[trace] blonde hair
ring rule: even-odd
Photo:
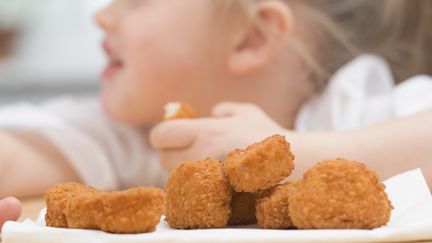
[[[386,59],[392,70],[397,83],[417,74],[432,74],[432,29],[430,25],[432,21],[432,0],[426,0],[304,0],[281,0],[293,7],[295,17],[304,21],[312,31],[312,36],[318,41],[319,45],[315,51],[303,45],[303,41],[295,40],[291,43],[298,51],[305,64],[309,66],[311,71],[311,78],[316,84],[318,89],[322,89],[331,75],[344,64],[355,57],[365,53],[377,54]],[[226,2],[246,10],[251,3],[265,0],[224,0]]]

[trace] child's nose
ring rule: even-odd
[[[95,15],[95,17],[94,17],[96,22],[100,27],[106,31],[109,31],[114,29],[114,17],[111,12],[110,7],[111,6],[108,6],[98,11]]]

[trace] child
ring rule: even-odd
[[[393,85],[415,75],[432,73],[431,37],[428,25],[431,19],[432,2],[427,0],[379,0],[343,1],[321,0],[310,1],[294,0],[222,0],[214,1],[192,0],[179,1],[173,0],[117,0],[97,14],[97,21],[106,33],[104,45],[109,61],[104,73],[101,95],[102,110],[96,101],[56,100],[37,106],[26,104],[3,108],[0,112],[0,150],[2,172],[1,195],[27,196],[40,194],[54,183],[76,180],[104,189],[124,188],[140,185],[162,185],[164,177],[155,153],[148,144],[149,129],[161,120],[163,107],[168,101],[185,100],[202,116],[208,118],[163,122],[151,131],[151,143],[160,153],[160,160],[165,169],[172,169],[179,161],[200,159],[207,156],[221,158],[233,148],[242,147],[275,133],[283,134],[292,145],[296,158],[296,179],[316,161],[343,156],[366,163],[384,177],[412,168],[421,167],[430,183],[432,179],[431,127],[432,119],[432,79],[428,76],[418,76],[399,85]],[[365,52],[382,56],[362,56]]]

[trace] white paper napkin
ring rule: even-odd
[[[420,169],[416,169],[396,176],[384,182],[386,186],[386,190],[394,207],[390,221],[386,226],[372,230],[262,230],[251,227],[199,230],[172,230],[162,219],[155,232],[144,234],[131,234],[121,235],[92,230],[69,229],[46,227],[43,219],[46,212],[42,211],[39,219],[36,223],[28,219],[21,223],[15,222],[8,222],[3,226],[2,235],[4,243],[24,243],[31,242],[50,243],[59,242],[63,243],[94,242],[100,243],[141,242],[159,243],[164,242],[216,243],[227,242],[237,243],[244,242],[264,242],[269,243],[286,242],[396,242],[428,240],[432,240],[432,196]]]

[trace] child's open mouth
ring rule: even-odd
[[[119,70],[123,67],[123,63],[122,61],[114,52],[108,41],[104,41],[103,46],[108,58],[108,63],[102,74],[102,79],[106,81],[112,79]]]
[[[123,67],[123,63],[119,60],[113,59],[110,58],[106,67],[103,72],[102,76],[103,80],[109,80]]]

